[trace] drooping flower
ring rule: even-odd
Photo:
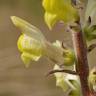
[[[56,40],[56,43],[52,44],[46,40],[46,39],[40,30],[34,26],[23,20],[18,17],[14,16],[11,17],[13,23],[14,23],[15,26],[19,28],[22,32],[22,33],[18,40],[17,44],[19,51],[20,49],[21,54],[21,58],[26,65],[27,66],[29,65],[30,61],[38,61],[41,56],[45,56],[57,64],[63,64],[69,66],[73,65],[75,60],[74,52],[72,50],[66,49],[66,50],[62,48],[62,47],[59,41],[57,42]]]
[[[16,27],[20,28],[20,29],[22,32],[21,36],[19,38],[17,43],[18,47],[18,48],[22,54],[21,53],[21,57],[23,61],[26,65],[27,67],[32,59],[34,61],[40,60],[38,59],[42,56],[43,52],[43,50],[42,52],[44,45],[45,47],[44,41],[46,41],[44,36],[40,30],[34,26],[23,20],[18,17],[14,16],[11,17],[12,21]]]

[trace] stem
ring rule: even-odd
[[[95,96],[93,95],[92,95],[89,89],[88,82],[89,69],[87,57],[87,51],[86,42],[83,37],[82,31],[76,32],[72,31],[72,35],[74,47],[75,52],[76,56],[76,61],[77,59],[76,64],[76,71],[78,74],[80,78],[82,92],[83,96]]]

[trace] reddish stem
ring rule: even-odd
[[[74,47],[75,52],[76,56],[76,61],[77,59],[76,64],[76,70],[80,78],[82,92],[83,96],[94,96],[96,95],[92,95],[89,89],[88,82],[89,69],[87,57],[87,50],[86,43],[83,37],[82,31],[80,32],[76,32],[72,31],[72,35]]]

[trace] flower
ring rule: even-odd
[[[28,66],[31,60],[36,61],[38,61],[41,56],[42,56],[43,52],[42,49],[43,51],[43,47],[45,46],[44,42],[45,43],[44,41],[46,41],[44,36],[40,30],[34,26],[23,20],[18,17],[14,16],[11,17],[11,18],[14,25],[18,27],[22,32],[22,33],[19,38],[17,44],[18,48],[22,54],[21,53],[21,58],[23,61],[25,65],[26,63],[26,66]]]
[[[75,9],[72,5],[72,4],[71,0],[43,0],[42,4],[45,10],[45,21],[49,28],[52,29],[52,28],[57,21],[58,23],[58,19],[60,22],[61,20],[65,22],[63,23],[73,22],[78,20],[79,19],[79,15],[78,14],[77,9]]]
[[[18,48],[22,53],[21,57],[23,61],[26,65],[26,66],[29,65],[29,64],[31,60],[36,61],[38,61],[40,57],[41,57],[43,53],[42,52],[42,48],[43,44],[42,46],[41,42],[39,42],[36,40],[32,38],[25,34],[24,34],[20,36],[17,43],[18,47]]]
[[[68,49],[66,49],[62,48],[60,41],[57,41],[54,43],[53,44],[46,40],[45,36],[42,33],[39,29],[34,26],[23,20],[18,17],[14,16],[11,17],[11,18],[14,25],[19,28],[22,32],[22,33],[19,38],[17,44],[18,48],[21,53],[21,58],[26,66],[29,66],[30,62],[33,61],[37,61],[41,58],[39,57],[45,56],[57,64],[64,64],[66,66],[70,66],[74,64],[75,59],[74,52],[72,50]]]
[[[80,84],[79,77],[78,76],[66,73],[61,73],[63,72],[59,73],[54,73],[54,74],[56,78],[56,86],[61,87],[66,94],[68,96],[81,96],[80,93],[81,95]],[[55,63],[54,70],[60,70],[63,68],[61,68],[56,64]],[[67,67],[71,70],[75,68],[71,68]]]

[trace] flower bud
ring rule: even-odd
[[[67,50],[64,50],[64,55],[63,53],[64,59],[65,62],[64,63],[65,66],[69,66],[74,64],[75,60],[75,55],[73,51],[74,50],[69,49],[65,49]]]

